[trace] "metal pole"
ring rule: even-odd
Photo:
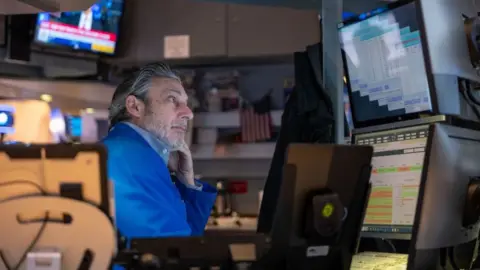
[[[322,9],[321,13],[322,23],[323,62],[323,81],[325,89],[332,99],[334,112],[335,126],[335,143],[340,144],[344,144],[344,116],[343,89],[344,85],[343,80],[343,66],[341,54],[339,38],[337,30],[337,26],[342,20],[343,0],[322,0]]]

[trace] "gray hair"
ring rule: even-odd
[[[111,104],[109,108],[109,115],[110,127],[112,127],[116,124],[123,121],[129,120],[130,116],[126,109],[126,100],[128,96],[132,95],[144,102],[147,103],[147,95],[152,83],[152,79],[157,78],[169,78],[181,81],[179,77],[167,64],[159,62],[160,63],[153,63],[145,66],[133,73],[120,84],[117,87],[112,98]]]

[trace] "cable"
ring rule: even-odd
[[[8,270],[18,270],[20,266],[23,262],[28,254],[34,247],[43,233],[49,216],[49,212],[46,212],[46,215],[39,230],[37,234],[26,250],[22,256],[20,260],[15,267],[10,266],[5,257],[4,253],[0,250],[0,258],[3,263]],[[34,182],[27,180],[11,180],[13,181],[1,182],[0,187],[4,186],[17,185],[23,184],[30,185],[36,188],[43,195],[47,194],[41,186]],[[0,200],[0,204],[5,201],[6,200]]]
[[[29,185],[34,187],[43,195],[47,195],[47,192],[38,184],[34,182],[27,180],[10,180],[12,181],[0,182],[0,187],[5,186],[17,185],[22,184]],[[1,203],[1,199],[0,201]]]
[[[376,243],[378,249],[382,252],[393,253],[397,253],[396,248],[392,241],[388,240],[390,239],[380,238],[374,238],[374,242]],[[389,246],[388,250],[387,252],[386,246]],[[386,243],[388,245],[386,245],[382,243]]]
[[[472,90],[469,83],[467,83],[467,87],[466,92],[469,98],[475,105],[480,106],[480,101],[475,96],[472,92]]]
[[[26,258],[29,252],[33,250],[43,233],[46,227],[46,225],[48,221],[49,216],[49,212],[47,211],[45,215],[45,219],[44,219],[40,228],[35,237],[27,248],[22,255],[18,263],[13,267],[8,263],[4,254],[1,249],[0,252],[0,258],[7,269],[8,270],[18,270]]]
[[[462,81],[459,81],[459,89],[462,96],[465,101],[471,108],[478,120],[480,120],[480,112],[478,108],[477,108],[475,104],[472,104],[473,101],[469,99],[467,92],[468,92],[464,85]]]
[[[447,258],[451,259],[450,260],[450,263],[451,267],[455,270],[461,270],[461,268],[457,266],[456,258],[454,253],[454,249],[453,247],[449,247],[448,249],[447,247]]]
[[[389,243],[389,245],[392,249],[393,253],[397,253],[396,248],[392,241],[388,239],[383,239],[388,245]]]

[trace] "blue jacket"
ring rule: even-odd
[[[178,181],[173,182],[166,164],[160,156],[140,134],[126,124],[117,124],[103,141],[108,150],[108,169],[109,177],[114,185],[115,213],[114,219],[117,227],[121,234],[127,238],[148,237],[196,236],[202,235],[216,197],[216,189],[205,183],[201,183],[203,186],[202,190],[191,189]]]

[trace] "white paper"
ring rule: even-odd
[[[165,36],[164,39],[164,58],[167,59],[174,59],[189,58],[190,56],[190,36],[188,35],[176,35],[172,36]]]

